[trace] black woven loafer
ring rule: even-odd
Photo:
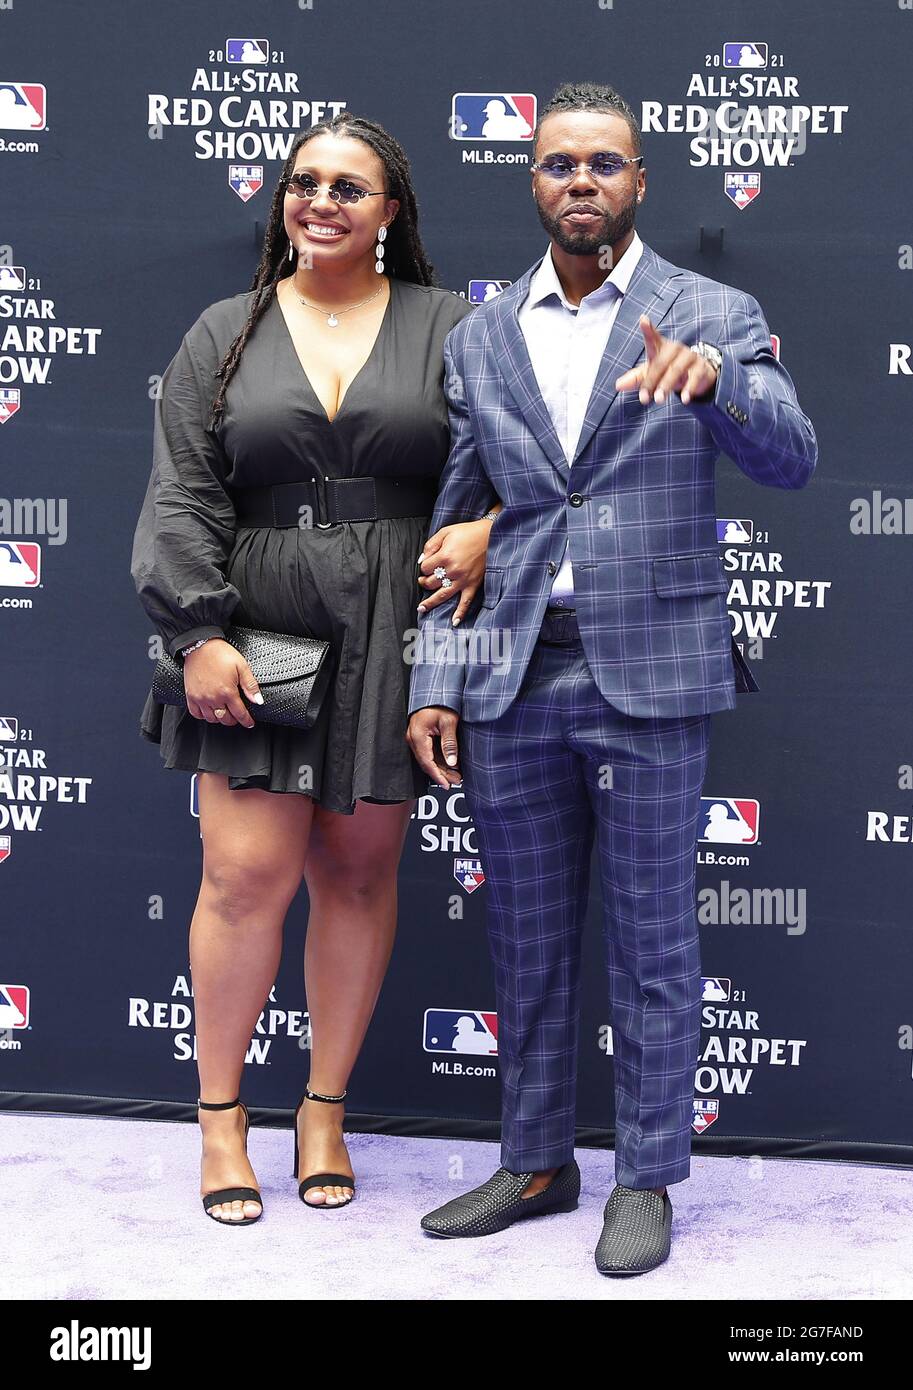
[[[604,1209],[604,1226],[595,1251],[595,1259],[598,1271],[606,1275],[631,1275],[647,1272],[665,1261],[670,1253],[673,1210],[667,1191],[661,1198],[651,1189],[636,1190],[619,1185],[613,1189]]]
[[[524,1199],[522,1195],[532,1180],[533,1173],[515,1174],[501,1166],[490,1179],[478,1187],[450,1201],[421,1219],[421,1228],[430,1234],[447,1238],[485,1236],[505,1229],[517,1221],[537,1215],[570,1211],[577,1207],[580,1188],[580,1172],[576,1161],[572,1159],[557,1171],[546,1189],[531,1198]]]

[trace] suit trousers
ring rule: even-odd
[[[594,836],[598,847],[604,952],[608,975],[608,1005],[614,1043],[616,1180],[624,1186],[649,1189],[689,1177],[693,1090],[700,1038],[700,958],[695,896],[696,844],[701,792],[708,756],[710,714],[658,718],[629,716],[612,706],[597,688],[586,660],[573,610],[549,609],[517,698],[500,718],[459,724],[463,786],[476,829],[486,879],[488,936],[495,980],[502,1101],[501,1165],[516,1173],[556,1168],[573,1157],[579,1016],[581,934],[587,908]]]

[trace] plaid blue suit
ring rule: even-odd
[[[572,460],[568,463],[540,393],[516,314],[538,265],[458,324],[445,341],[445,380],[453,442],[429,529],[479,517],[499,498],[504,507],[491,527],[484,590],[455,634],[450,624],[451,605],[437,605],[421,618],[409,707],[446,706],[459,712],[460,767],[483,858],[498,1015],[502,1086],[502,1163],[516,1173],[559,1166],[573,1153],[580,931],[586,912],[591,844],[598,837],[616,1082],[616,1179],[628,1187],[658,1186],[688,1177],[693,1079],[699,1041],[700,971],[694,900],[695,843],[711,711],[734,707],[737,691],[758,689],[731,636],[716,528],[715,463],[722,450],[759,484],[788,488],[804,487],[817,464],[817,439],[786,370],[773,356],[768,326],[754,297],[667,262],[645,245],[615,318]],[[689,344],[702,339],[718,346],[724,358],[712,401],[684,406],[677,396],[642,406],[636,391],[616,393],[613,382],[645,356],[638,316],[646,313],[664,336]],[[566,542],[572,560],[578,635],[562,646],[542,640],[556,633],[545,609]]]

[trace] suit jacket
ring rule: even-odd
[[[728,586],[716,534],[715,465],[721,450],[760,485],[803,488],[817,465],[817,441],[812,424],[800,408],[791,377],[774,356],[765,315],[752,295],[674,265],[645,245],[607,341],[573,459],[568,464],[537,383],[516,313],[539,261],[501,294],[462,319],[444,340],[445,384],[453,440],[431,523],[431,532],[450,523],[480,518],[499,498],[504,507],[491,526],[484,586],[457,630],[451,627],[452,604],[439,604],[420,617],[410,692],[409,713],[426,706],[449,706],[471,722],[497,719],[514,700],[529,662],[567,538],[581,641],[597,687],[616,708],[635,716],[681,716],[734,707],[737,691],[758,688],[732,637],[726,605]],[[677,395],[642,406],[637,391],[615,392],[614,380],[646,357],[638,317],[645,312],[666,337],[690,344],[702,339],[720,347],[724,361],[710,402],[684,405]]]

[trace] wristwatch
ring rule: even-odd
[[[703,341],[699,341],[691,347],[693,351],[706,358],[714,367],[719,376],[721,369],[723,360],[721,351],[714,345]]]

